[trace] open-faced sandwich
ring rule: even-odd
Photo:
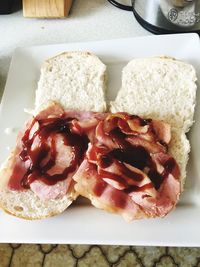
[[[36,103],[33,115],[20,132],[17,138],[16,146],[8,159],[3,165],[0,172],[0,206],[6,211],[16,216],[28,219],[38,219],[48,217],[62,212],[80,195],[88,198],[95,207],[120,214],[128,221],[141,218],[162,217],[169,213],[175,206],[183,189],[190,146],[185,134],[190,128],[193,122],[196,92],[196,76],[194,68],[189,64],[170,58],[158,58],[134,59],[123,69],[122,86],[115,101],[111,102],[110,111],[106,112],[105,89],[105,77],[106,67],[97,57],[89,53],[79,52],[70,52],[61,54],[46,61],[41,71],[41,75],[36,93]]]
[[[88,149],[85,159],[74,176],[76,183],[75,190],[82,195],[90,199],[93,205],[99,208],[113,212],[119,213],[127,220],[149,217],[162,217],[175,207],[183,188],[186,176],[186,168],[190,145],[185,133],[188,132],[193,122],[196,92],[196,76],[194,68],[189,64],[167,57],[161,58],[134,59],[123,69],[122,86],[115,101],[111,102],[111,113],[104,121],[99,123],[96,129],[96,140]]]
[[[72,178],[84,157],[87,148],[88,140],[98,120],[98,116],[87,110],[92,111],[101,112],[105,111],[106,105],[104,98],[105,84],[105,75],[106,67],[96,56],[89,53],[75,52],[69,52],[57,56],[46,61],[42,67],[41,71],[41,75],[36,93],[36,103],[32,118],[28,121],[18,135],[16,145],[8,159],[1,168],[0,175],[0,206],[7,212],[13,215],[27,219],[39,219],[55,215],[64,211],[77,197],[77,193],[74,189],[74,182]]]

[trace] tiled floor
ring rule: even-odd
[[[200,248],[169,248],[147,247],[113,246],[104,246],[72,245],[34,245],[4,244],[0,244],[0,267],[42,267],[40,266],[49,267],[107,267],[111,266],[116,267],[178,267],[176,266],[185,267],[200,267]]]

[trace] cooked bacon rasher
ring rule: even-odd
[[[99,122],[96,128],[94,142],[90,144],[84,160],[73,178],[77,183],[74,188],[82,195],[90,199],[94,206],[106,210],[119,213],[127,220],[137,219],[149,217],[163,217],[174,207],[179,197],[180,191],[180,173],[179,168],[174,158],[168,154],[168,147],[171,137],[171,133],[170,126],[162,121],[146,120],[140,118],[126,113],[107,114],[107,118]]]
[[[109,211],[119,213],[127,220],[151,217],[164,217],[175,205],[180,195],[180,173],[179,168],[175,160],[168,152],[171,136],[171,130],[169,125],[161,121],[146,119],[125,113],[100,113],[77,111],[65,111],[59,105],[54,104],[29,120],[25,127],[18,135],[16,150],[16,159],[13,164],[11,174],[8,178],[7,187],[11,190],[21,191],[26,190],[31,190],[41,199],[46,201],[63,197],[75,185],[75,190],[81,195],[89,198],[94,206]]]

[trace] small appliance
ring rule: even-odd
[[[120,2],[113,0],[108,0],[110,3],[119,8],[133,12],[137,20],[143,27],[152,32],[157,34],[168,33],[176,33],[195,32],[200,33],[200,0],[134,0],[130,1],[130,5],[126,5]]]

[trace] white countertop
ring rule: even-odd
[[[4,87],[12,53],[16,47],[49,44],[90,41],[112,39],[147,35],[151,34],[141,27],[134,17],[132,12],[124,11],[113,6],[105,0],[75,0],[69,16],[65,19],[32,19],[24,18],[21,11],[16,12],[9,15],[0,15],[0,97]],[[124,0],[124,3],[129,3],[129,0]]]

